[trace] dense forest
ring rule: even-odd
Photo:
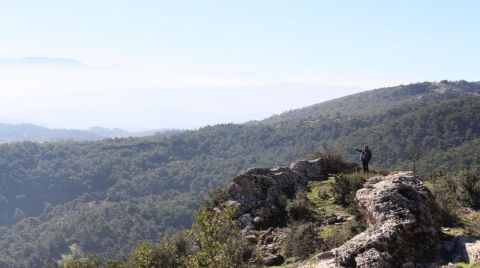
[[[199,201],[214,189],[224,186],[234,174],[249,167],[281,165],[306,157],[319,150],[338,152],[353,160],[357,157],[354,148],[368,142],[373,152],[373,166],[378,169],[414,169],[425,174],[438,170],[458,171],[469,168],[477,162],[479,154],[475,149],[480,142],[480,83],[442,81],[437,83],[421,83],[369,91],[289,112],[258,122],[209,126],[193,131],[137,138],[111,139],[89,142],[72,142],[43,143],[23,142],[0,145],[0,267],[39,267],[70,252],[69,246],[76,244],[89,254],[95,254],[100,260],[122,258],[142,240],[156,241],[166,233],[191,226],[193,212],[198,208]]]

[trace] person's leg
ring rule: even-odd
[[[363,171],[363,172],[367,172],[368,168],[367,163],[366,161],[362,161]]]
[[[368,174],[369,171],[369,166],[368,168],[369,163],[367,160],[365,163],[365,169]]]

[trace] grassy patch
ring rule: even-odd
[[[445,229],[442,231],[446,234],[453,236],[461,236],[465,234],[465,229],[462,227],[456,227],[454,228],[450,228],[446,230]]]
[[[480,211],[472,211],[470,212],[465,214],[460,217],[463,225],[465,227],[466,233],[466,234],[478,237],[480,237]]]
[[[454,264],[462,268],[480,268],[480,262],[478,262],[474,264],[469,264],[462,262],[458,262],[460,263],[456,263]]]
[[[322,230],[320,234],[320,237],[326,239],[324,238],[328,238],[332,235],[334,228],[335,230],[335,226],[333,225],[331,226],[326,226],[322,227]]]
[[[458,213],[458,219],[457,223],[459,226],[445,229],[443,229],[443,232],[449,235],[455,236],[468,235],[478,237],[480,237],[480,211],[463,211]]]
[[[457,266],[463,268],[471,268],[471,265],[463,262],[459,262],[454,264]]]
[[[329,177],[328,180],[322,181],[318,181],[310,182],[309,185],[310,190],[307,196],[308,200],[310,201],[312,205],[315,210],[315,214],[322,217],[326,214],[336,213],[345,214],[345,210],[340,206],[334,204],[334,198],[332,194],[332,185],[335,181],[335,177]]]

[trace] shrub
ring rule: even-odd
[[[351,207],[355,204],[353,201],[357,191],[361,188],[366,181],[366,175],[362,173],[357,173],[349,175],[341,175],[335,178],[335,180],[332,184],[332,192],[334,199],[334,203],[345,207]]]
[[[466,171],[461,173],[457,178],[457,183],[458,185],[457,190],[457,194],[461,203],[465,206],[473,208],[480,208],[480,177],[476,169],[471,171]]]
[[[153,248],[149,243],[145,241],[135,248],[135,250],[130,254],[128,263],[127,263],[126,267],[132,267],[144,268],[153,267],[156,265],[155,260],[155,253]]]
[[[338,247],[342,245],[356,235],[364,231],[367,225],[363,219],[357,216],[354,220],[347,221],[346,223],[337,227],[332,230],[330,234],[325,240],[325,242],[327,249],[330,249]]]
[[[359,171],[361,169],[357,163],[346,160],[339,154],[333,153],[316,153],[312,155],[312,158],[317,159],[321,165],[324,169],[325,176],[332,174],[347,173],[351,173]]]
[[[429,179],[432,183],[432,192],[435,197],[435,200],[443,215],[444,224],[448,225],[451,223],[456,221],[457,217],[457,213],[461,205],[456,194],[457,190],[457,184],[456,180],[452,177],[447,176],[443,174],[436,174]]]
[[[305,192],[301,191],[301,192],[297,193],[296,198],[289,200],[286,206],[286,211],[289,219],[295,221],[305,221],[312,220],[313,216],[311,215],[310,206],[307,196]]]
[[[235,211],[232,207],[219,212],[204,207],[198,212],[195,215],[194,223],[189,231],[178,232],[173,235],[164,237],[157,245],[153,246],[146,242],[141,243],[130,255],[127,261],[119,265],[111,267],[134,268],[170,267],[172,268],[195,267],[213,267],[217,268],[238,267],[244,267],[251,255],[252,251],[242,235],[238,224],[233,218]]]
[[[267,228],[277,226],[285,226],[287,219],[287,213],[285,209],[286,208],[281,208],[277,206],[274,206],[270,207],[264,207],[259,210],[257,214],[258,216],[262,218],[262,220],[260,223],[256,224],[256,227],[261,228]]]
[[[475,220],[471,222],[467,225],[467,229],[468,233],[469,233],[475,236],[479,237],[480,235],[480,218],[477,220]]]
[[[156,246],[152,246],[147,242],[141,243],[130,255],[124,268],[136,268],[165,267],[175,268],[180,267],[185,267],[186,258],[189,254],[191,250],[191,244],[183,232],[179,232],[171,236],[165,236]]]
[[[318,250],[322,250],[326,247],[322,238],[319,237],[318,229],[316,225],[312,223],[306,223],[308,224],[303,224],[293,227],[289,235],[286,237],[284,247],[284,253],[286,257],[296,257],[302,259],[306,258]]]
[[[205,198],[202,202],[202,207],[210,209],[212,209],[219,206],[223,203],[228,200],[226,189],[222,188],[221,189],[217,189],[213,191],[209,194],[207,198]]]
[[[480,208],[480,177],[476,170],[462,172],[457,176],[441,173],[432,175],[429,180],[436,202],[443,213],[445,224],[448,224],[456,221],[459,215],[457,215],[459,210],[462,206],[473,208]]]
[[[235,267],[241,267],[245,266],[246,258],[251,251],[241,232],[237,222],[232,219],[235,212],[233,208],[227,208],[220,213],[203,208],[196,215],[190,233],[196,249],[189,261],[188,267],[216,267],[220,268]]]

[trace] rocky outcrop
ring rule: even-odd
[[[264,224],[269,214],[261,210],[269,209],[276,210],[271,213],[279,220],[281,220],[281,212],[286,205],[286,201],[294,197],[296,192],[305,190],[307,185],[308,180],[316,180],[324,178],[330,173],[340,169],[347,171],[352,171],[357,169],[357,165],[351,163],[339,161],[335,159],[330,159],[330,155],[313,160],[303,160],[295,162],[288,167],[266,168],[252,168],[236,176],[228,187],[227,192],[229,200],[236,202],[238,217],[243,227],[250,226],[272,225],[270,224]],[[335,162],[335,166],[331,165]]]
[[[355,200],[361,212],[367,221],[369,227],[366,231],[354,237],[338,248],[317,255],[307,267],[367,267],[372,268],[379,267],[399,267],[422,263],[434,258],[436,253],[440,251],[440,230],[438,224],[441,218],[440,212],[436,205],[432,194],[412,172],[398,172],[382,178],[378,177],[369,180],[364,187],[357,192]]]
[[[367,230],[351,239],[338,248],[319,254],[305,266],[311,268],[334,267],[421,267],[437,257],[442,247],[440,226],[441,214],[431,193],[412,172],[398,172],[384,177],[379,176],[371,178],[356,194],[355,201],[361,213],[368,223]],[[289,167],[249,169],[235,177],[227,189],[228,200],[225,204],[236,207],[236,217],[242,227],[245,237],[257,245],[262,263],[266,265],[275,265],[285,261],[280,250],[288,228],[267,228],[276,226],[274,220],[281,221],[288,200],[294,198],[297,192],[307,190],[308,181],[325,178],[332,171],[325,159],[296,161]],[[349,218],[334,215],[326,215],[323,224],[328,225],[341,224]],[[472,258],[476,258],[476,252]]]
[[[314,160],[303,160],[295,162],[288,167],[266,168],[252,168],[236,176],[227,189],[227,200],[221,206],[232,206],[236,208],[236,218],[240,224],[245,239],[251,243],[255,243],[258,262],[266,266],[279,265],[286,261],[282,254],[282,250],[286,236],[290,233],[290,229],[284,226],[287,217],[285,209],[287,201],[295,197],[297,193],[307,190],[308,181],[324,179],[331,173],[337,173],[341,170],[345,172],[352,172],[358,170],[358,164],[343,161],[339,157],[326,155]],[[332,215],[325,220],[332,224],[339,224],[347,220],[344,216]]]

